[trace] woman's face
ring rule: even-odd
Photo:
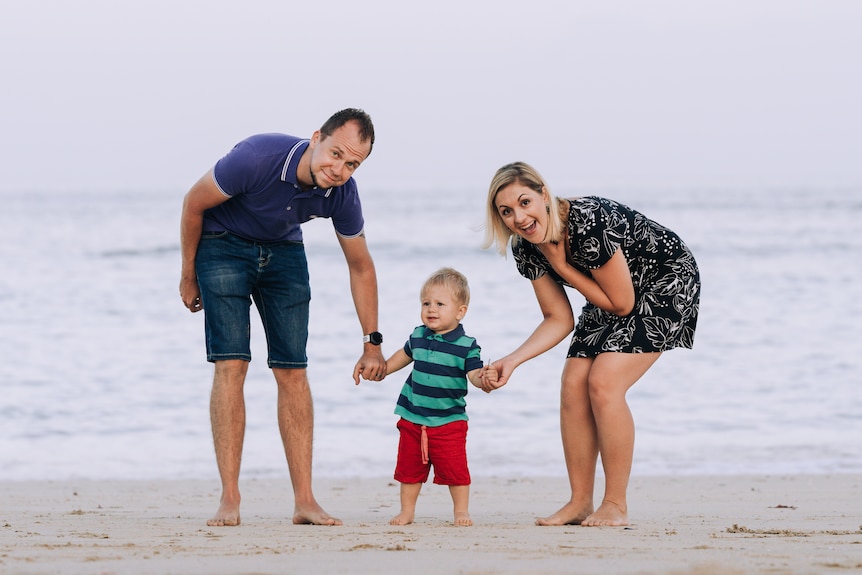
[[[541,243],[546,236],[549,219],[546,200],[543,194],[523,185],[519,182],[515,182],[499,190],[495,198],[495,206],[500,217],[506,226],[514,233],[533,244]]]

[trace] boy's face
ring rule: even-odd
[[[426,288],[421,295],[421,318],[423,324],[437,334],[442,334],[454,330],[458,325],[466,313],[468,307],[455,301],[449,289],[443,285],[433,285]]]

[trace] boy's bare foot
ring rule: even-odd
[[[556,512],[550,516],[536,519],[535,524],[539,526],[551,526],[574,525],[582,524],[586,517],[590,516],[593,512],[592,505],[581,507],[569,502]]]
[[[600,505],[598,509],[583,520],[581,524],[584,526],[624,526],[629,525],[626,510],[609,501],[605,501]]]
[[[207,521],[207,526],[236,526],[240,525],[240,521],[239,504],[235,504],[221,503],[221,504],[217,512],[212,518]]]
[[[390,525],[408,525],[414,523],[414,513],[409,511],[402,510],[401,512],[390,520]]]
[[[340,526],[343,524],[341,520],[328,515],[320,506],[316,505],[303,509],[296,506],[293,518],[293,524],[304,524],[328,526]]]
[[[454,524],[457,526],[472,526],[473,522],[468,512],[464,511],[465,512],[455,512],[454,517]]]

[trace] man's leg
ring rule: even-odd
[[[245,426],[245,409],[243,389],[249,363],[243,360],[225,360],[215,362],[214,376],[211,397],[210,408],[211,422],[216,458],[222,485],[222,492],[219,509],[213,518],[206,523],[211,526],[235,526],[240,524],[240,494],[238,485]]]
[[[294,492],[295,506],[293,520],[294,524],[341,525],[341,520],[329,516],[316,501],[313,494],[312,483],[313,404],[306,369],[294,369],[272,368],[278,387],[278,421]]]

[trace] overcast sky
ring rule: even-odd
[[[861,187],[862,176],[862,1],[858,0],[436,0],[432,1],[162,0],[120,1],[112,0],[10,0],[0,4],[0,190],[176,190],[181,194],[237,141],[253,133],[279,131],[308,137],[335,109],[363,107],[375,121],[378,139],[373,154],[356,174],[361,186],[486,187],[496,167],[519,158],[535,165],[557,190],[625,187]]]

